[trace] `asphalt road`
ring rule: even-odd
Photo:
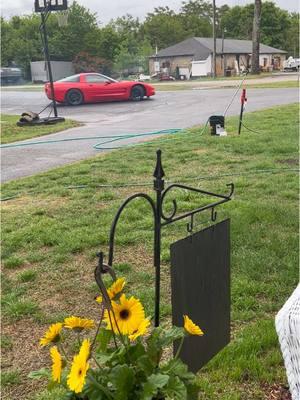
[[[84,126],[71,129],[63,132],[25,141],[27,143],[39,141],[64,139],[80,137],[88,138],[94,136],[126,135],[126,134],[151,132],[164,129],[177,128],[184,128],[205,123],[209,116],[215,114],[223,114],[235,91],[231,89],[206,89],[166,92],[159,92],[151,99],[140,102],[121,102],[92,104],[73,107],[58,105],[59,115],[83,122]],[[99,153],[92,146],[104,140],[98,139],[54,143],[2,149],[1,162],[2,166],[1,181],[3,182],[39,173],[60,166],[91,157]],[[287,104],[298,101],[298,88],[279,88],[277,89],[247,89],[248,100],[246,112],[253,111],[282,104]],[[13,114],[20,114],[24,111],[29,111],[39,112],[48,102],[43,93],[26,91],[2,91],[2,113]],[[228,111],[227,115],[238,115],[240,108],[239,93]],[[145,138],[136,138],[128,139],[114,145],[118,145],[145,140]]]

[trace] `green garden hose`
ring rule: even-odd
[[[79,137],[62,139],[52,140],[34,141],[18,143],[4,144],[0,146],[0,148],[6,148],[21,147],[37,145],[43,145],[56,143],[60,143],[72,141],[82,141],[100,139],[107,139],[93,146],[97,150],[110,150],[122,147],[136,145],[136,143],[117,146],[111,147],[103,147],[104,145],[115,142],[123,140],[128,139],[139,137],[155,136],[160,135],[172,135],[178,133],[182,131],[182,129],[167,129],[165,130],[156,131],[144,133],[130,134],[110,136],[101,136],[83,137]],[[141,143],[145,145],[145,142]]]

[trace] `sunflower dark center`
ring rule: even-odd
[[[78,373],[79,375],[79,377],[82,373],[82,369],[79,369]]]
[[[130,314],[129,310],[125,309],[121,311],[120,314],[120,318],[124,320],[128,319],[130,315]]]

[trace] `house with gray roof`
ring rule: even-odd
[[[191,76],[207,76],[212,75],[213,38],[208,38],[192,37],[172,46],[161,50],[149,58],[149,69],[151,75],[161,72],[175,76],[178,75],[188,78]],[[216,39],[216,65],[217,75],[234,75],[238,74],[244,69],[249,69],[251,65],[252,41],[248,40],[224,39]],[[260,43],[260,64],[262,71],[270,71],[282,68],[287,52],[283,50],[274,48]]]

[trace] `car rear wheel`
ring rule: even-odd
[[[72,89],[68,91],[66,95],[66,100],[67,104],[72,105],[70,106],[75,106],[79,105],[83,103],[83,95],[81,91],[77,89]]]
[[[134,86],[131,91],[131,100],[136,101],[138,101],[143,100],[143,99],[145,95],[145,91],[143,87],[139,85],[135,86]]]

